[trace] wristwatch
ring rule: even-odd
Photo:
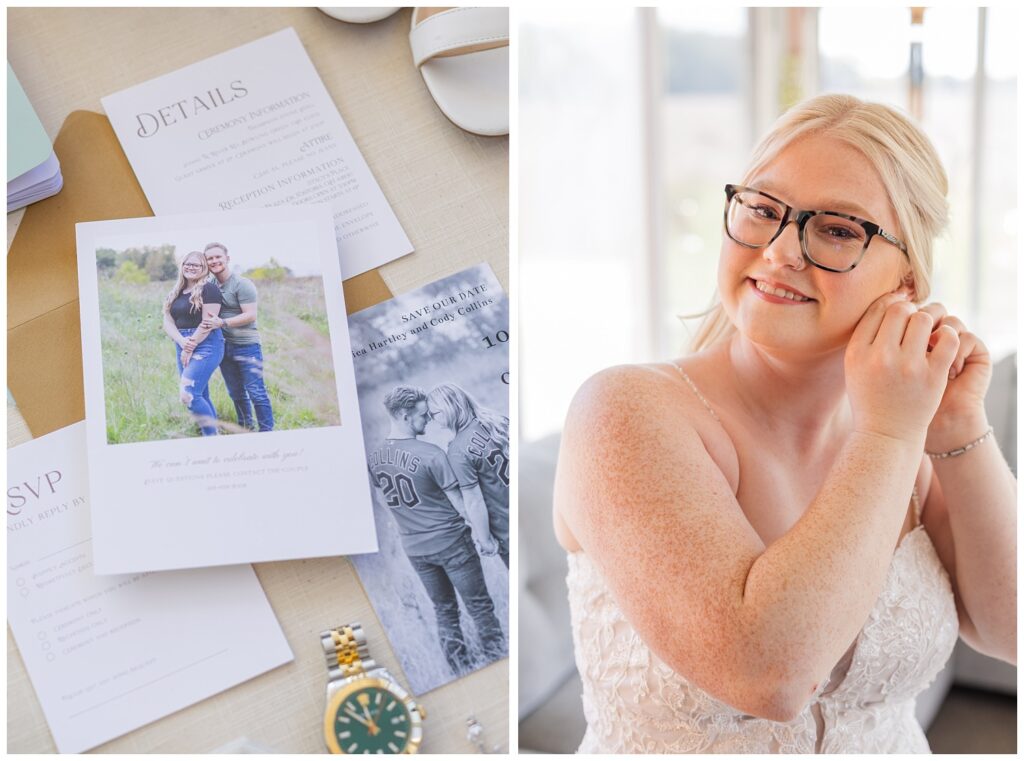
[[[358,622],[322,632],[320,636],[328,668],[327,700],[324,718],[324,738],[330,752],[339,754],[416,753],[422,740],[422,720],[426,718],[426,712],[386,669],[378,665],[369,655],[364,631]]]

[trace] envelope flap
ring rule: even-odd
[[[28,207],[8,254],[8,386],[32,434],[37,437],[83,419],[84,413],[75,226],[79,222],[154,216],[106,115],[78,110],[67,117],[53,145],[60,157],[65,183],[62,193]],[[352,313],[392,297],[378,271],[372,270],[343,282],[347,312]]]
[[[60,157],[65,188],[57,195],[34,204],[26,211],[8,254],[8,327],[13,328],[78,299],[75,226],[77,222],[149,216],[154,215],[105,115],[86,111],[77,111],[70,114],[63,124],[54,144],[54,149]]]
[[[82,364],[82,354],[78,299],[8,331],[8,386],[33,437],[43,436],[85,418]]]

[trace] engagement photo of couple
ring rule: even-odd
[[[214,242],[206,245],[202,252],[192,250],[182,261],[178,277],[164,303],[163,329],[175,344],[180,382],[180,400],[192,414],[203,436],[218,435],[217,413],[210,398],[210,384],[218,367],[225,387],[234,405],[239,432],[251,431],[255,422],[258,432],[272,431],[274,427],[273,407],[264,382],[264,363],[257,324],[258,291],[252,280],[231,271],[229,254],[225,245]]]
[[[97,250],[108,442],[117,443],[275,431],[336,425],[340,423],[323,286],[318,265],[305,262],[308,256],[286,238],[274,234],[268,227],[263,238],[255,231],[233,230],[230,238],[201,243],[138,243],[119,249],[102,247]],[[183,238],[202,241],[198,231],[189,231]]]
[[[507,570],[509,563],[509,421],[506,416],[478,404],[468,392],[453,383],[442,383],[429,392],[400,384],[385,395],[382,401],[391,422],[387,436],[369,455],[370,476],[383,502],[388,506],[404,551],[434,606],[439,645],[453,674],[464,674],[483,664],[472,654],[475,648],[484,664],[507,654],[507,644],[486,583],[481,558],[499,555]],[[431,421],[451,438],[446,449],[420,439]],[[478,642],[472,649],[460,623],[460,601],[475,625]]]

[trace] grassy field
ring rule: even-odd
[[[101,279],[99,288],[104,382],[105,386],[108,443],[127,443],[197,436],[200,432],[179,398],[175,346],[162,329],[162,302],[172,284],[164,282],[129,285]],[[276,431],[336,425],[340,423],[322,284],[319,278],[291,278],[282,282],[259,282],[258,322],[265,364],[265,380],[273,407]],[[218,369],[210,380],[211,397],[224,433],[237,432],[235,410]]]

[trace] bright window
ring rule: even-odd
[[[680,322],[676,316],[705,310],[713,296],[722,231],[723,185],[740,179],[757,133],[779,113],[784,95],[841,92],[911,110],[909,68],[913,44],[922,61],[921,122],[939,152],[949,176],[952,219],[948,234],[937,241],[933,300],[941,301],[986,340],[996,359],[1016,350],[1016,142],[1017,12],[1009,6],[988,10],[983,52],[986,74],[980,89],[976,77],[981,12],[977,8],[928,7],[921,25],[912,25],[910,8],[703,8],[665,8],[605,10],[594,14],[532,8],[523,11],[520,39],[520,284],[521,436],[527,441],[560,429],[572,395],[588,375],[610,365],[680,356],[699,320]]]
[[[1016,282],[1016,118],[1015,11],[1009,8],[989,9],[985,53],[987,75],[979,98],[975,76],[978,53],[979,8],[928,7],[919,25],[912,25],[910,8],[866,9],[822,8],[819,13],[819,49],[822,92],[841,91],[911,111],[908,71],[912,43],[919,42],[923,70],[921,124],[938,151],[948,174],[951,215],[948,232],[936,241],[932,300],[941,301],[986,340],[996,359],[1016,349],[1016,290],[1006,284]]]
[[[594,13],[524,10],[520,15],[520,142],[519,233],[520,395],[520,436],[527,441],[561,429],[573,394],[588,376],[609,365],[644,360],[636,337],[644,332],[642,323],[645,241],[643,205],[639,46],[635,10],[604,8]]]
[[[659,113],[663,160],[659,162],[664,196],[660,209],[663,220],[665,277],[657,279],[663,290],[658,346],[662,357],[681,356],[700,320],[679,321],[678,316],[706,310],[713,298],[721,239],[725,183],[738,182],[750,151],[749,109],[746,95],[748,61],[746,8],[706,8],[696,14],[689,8],[667,6],[658,10],[663,49],[662,90]]]

